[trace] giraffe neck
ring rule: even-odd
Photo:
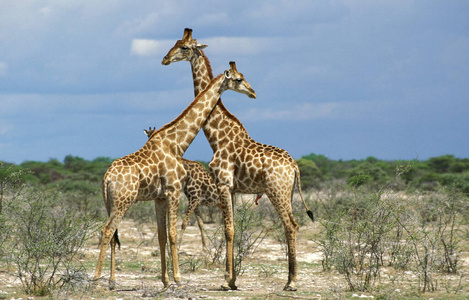
[[[181,156],[183,155],[198,133],[213,109],[221,95],[226,89],[223,84],[225,79],[223,74],[222,74],[212,80],[207,89],[200,93],[196,97],[184,111],[175,119],[154,133],[151,139],[158,137],[166,143],[169,143],[171,148],[173,148],[177,155]]]
[[[210,83],[214,76],[212,70],[210,63],[201,50],[202,55],[195,55],[193,59],[190,60],[193,79],[194,89],[194,95],[196,96],[202,92]]]
[[[238,132],[238,135],[244,138],[250,138],[242,123],[233,115],[228,111],[220,99],[204,124],[202,128],[207,139],[214,153],[215,152],[223,147],[223,143],[227,140],[218,138],[221,136],[216,132],[223,132],[224,128],[231,128],[234,132]],[[204,54],[203,51],[200,51],[202,55],[197,55],[191,60],[190,60],[193,78],[194,88],[194,93],[196,96],[204,90],[213,78],[212,68],[208,59]],[[223,119],[225,126],[220,129],[220,124]]]

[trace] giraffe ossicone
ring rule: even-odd
[[[108,244],[111,244],[111,272],[109,280],[110,288],[115,287],[115,248],[118,241],[117,228],[125,213],[131,205],[138,201],[154,200],[157,222],[162,274],[161,279],[165,289],[169,287],[169,280],[166,261],[166,243],[169,236],[174,281],[179,284],[181,279],[179,269],[177,247],[177,213],[182,184],[186,176],[182,161],[182,156],[189,146],[213,109],[222,93],[229,89],[244,94],[255,99],[256,94],[242,74],[237,71],[235,63],[230,61],[230,69],[213,79],[203,92],[197,96],[179,116],[169,123],[154,132],[142,148],[133,153],[116,160],[111,165],[105,174],[102,182],[103,198],[109,217],[102,230],[102,236],[100,244],[100,251],[94,278],[100,279]]]
[[[233,243],[234,233],[232,200],[235,193],[260,194],[265,193],[275,208],[284,226],[288,247],[288,265],[289,275],[284,290],[296,290],[295,284],[297,277],[296,248],[296,240],[298,225],[293,215],[291,205],[294,189],[297,188],[308,216],[314,221],[313,213],[308,208],[301,191],[300,175],[298,166],[294,159],[284,150],[276,147],[259,143],[251,138],[240,121],[228,111],[220,99],[202,128],[207,139],[213,151],[213,156],[209,166],[210,170],[214,177],[220,197],[226,240],[226,266],[225,281],[221,289],[237,289],[235,284],[236,276],[234,269]],[[192,30],[186,27],[182,39],[177,41],[162,61],[163,66],[179,61],[189,61],[191,65],[195,96],[204,90],[213,76],[210,63],[197,40],[192,38]]]

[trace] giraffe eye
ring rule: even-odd
[[[238,78],[234,80],[238,83],[240,83],[244,80],[242,78]]]
[[[182,46],[181,49],[185,51],[186,51],[190,48],[186,46]]]

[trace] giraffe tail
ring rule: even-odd
[[[109,218],[112,208],[113,201],[112,196],[109,192],[109,190],[110,182],[109,181],[103,182],[103,197],[108,215]],[[119,241],[118,234],[118,230],[116,229],[114,233],[113,238],[117,244],[118,246],[119,251],[121,247],[120,239]]]
[[[309,217],[313,222],[315,221],[314,218],[313,212],[309,209],[304,199],[301,188],[301,183],[299,170],[298,166],[296,166],[295,171],[295,183],[293,189],[294,191],[295,186],[297,187],[298,191],[304,206],[306,210],[306,212]],[[292,199],[293,201],[293,190],[291,195]]]

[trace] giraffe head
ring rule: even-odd
[[[197,43],[197,40],[192,38],[192,29],[186,28],[182,39],[177,41],[175,45],[170,49],[167,55],[163,58],[162,63],[164,65],[168,65],[174,62],[181,61],[190,61],[194,56],[198,56],[202,55],[200,51],[208,46],[206,45]]]
[[[240,73],[237,71],[235,62],[231,61],[230,64],[230,69],[225,71],[224,74],[225,79],[222,88],[232,90],[241,93],[245,94],[251,98],[256,98],[256,92],[252,89],[250,85],[245,79],[242,73]]]

